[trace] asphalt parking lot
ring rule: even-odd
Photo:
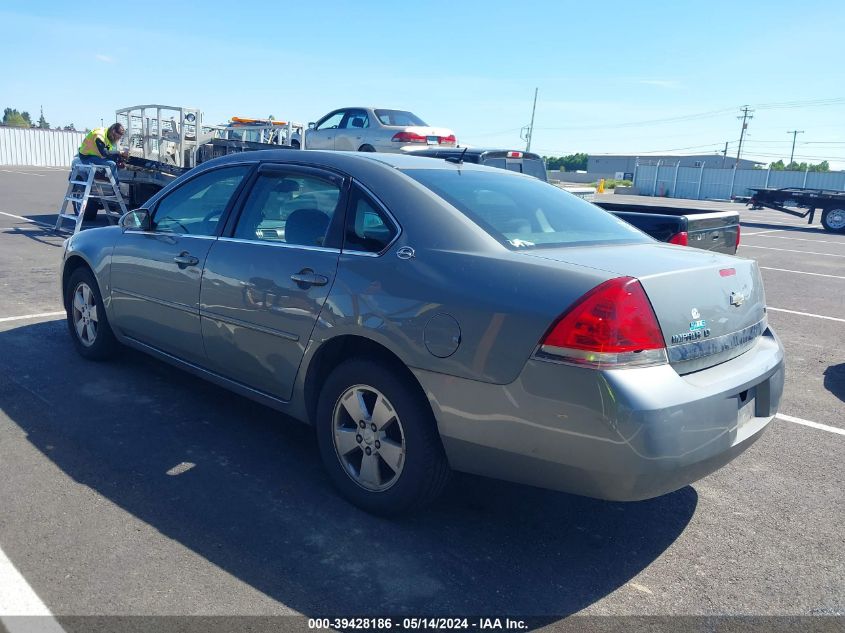
[[[770,321],[787,349],[788,374],[779,417],[753,447],[726,468],[682,490],[654,500],[627,504],[603,502],[470,476],[456,476],[443,499],[424,514],[393,522],[374,518],[348,505],[335,494],[321,465],[310,428],[280,420],[279,414],[131,350],[109,363],[88,363],[75,354],[62,314],[56,278],[63,237],[51,230],[66,184],[66,170],[0,166],[0,615],[12,608],[65,616],[132,615],[423,615],[534,616],[551,626],[567,615],[656,615],[845,616],[845,238],[776,211],[741,210],[743,236],[739,255],[758,260],[766,285]]]

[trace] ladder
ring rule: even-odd
[[[77,233],[81,230],[86,206],[90,200],[100,200],[106,215],[110,222],[114,223],[128,211],[123,197],[109,167],[102,165],[98,165],[83,163],[78,158],[73,160],[71,173],[66,194],[58,214],[55,230],[61,229],[63,220],[67,219],[75,221],[73,233]],[[105,179],[96,179],[97,173],[101,172]],[[114,207],[109,205],[118,205],[119,211]],[[70,202],[71,208],[67,209]]]

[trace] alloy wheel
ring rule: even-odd
[[[392,404],[379,390],[367,385],[356,385],[347,389],[336,402],[333,414],[333,440],[335,451],[347,475],[357,484],[368,491],[381,492],[393,486],[399,479],[405,465],[405,434],[400,420]]]
[[[86,347],[91,347],[96,340],[98,325],[98,317],[96,300],[94,293],[87,283],[81,282],[75,288],[72,301],[72,318],[77,336],[82,345]]]

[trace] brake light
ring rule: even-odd
[[[688,246],[688,234],[686,231],[682,231],[673,235],[668,241],[668,243],[679,245]]]
[[[439,137],[439,143],[442,144],[449,144],[453,145],[456,144],[456,138],[454,134],[451,135]]]
[[[737,249],[738,248],[740,244],[741,232],[741,226],[737,225],[736,241],[735,245]]]
[[[538,357],[598,368],[618,368],[662,364],[667,362],[666,345],[654,311],[639,281],[631,277],[621,277],[606,281],[588,292],[563,314],[541,341]]]
[[[422,135],[412,132],[399,132],[394,135],[391,140],[394,142],[409,143],[426,143],[426,136]]]
[[[507,157],[510,158],[521,158],[523,157],[523,153],[518,151],[511,151],[507,152]]]

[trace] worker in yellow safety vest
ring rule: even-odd
[[[115,123],[107,128],[102,127],[91,130],[84,138],[79,148],[78,159],[84,163],[108,166],[115,180],[118,183],[117,164],[118,159],[128,157],[129,149],[117,150],[118,143],[125,133],[124,126],[119,123]]]

